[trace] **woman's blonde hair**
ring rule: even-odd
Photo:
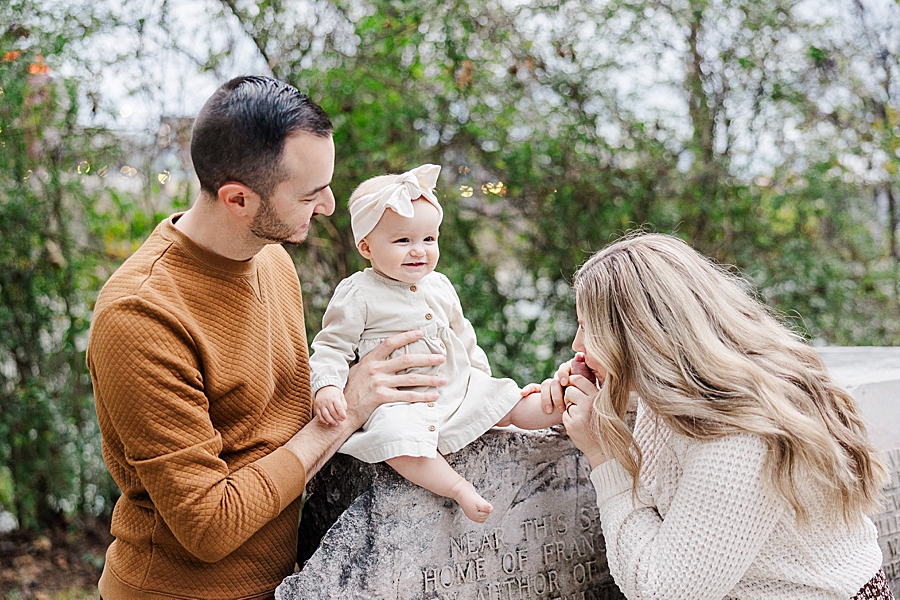
[[[813,478],[840,507],[847,524],[879,508],[882,488],[890,476],[867,435],[858,405],[849,393],[832,381],[817,353],[775,318],[768,309],[745,291],[749,284],[710,261],[677,238],[656,234],[632,234],[592,256],[576,273],[574,285],[584,330],[585,350],[609,371],[594,403],[594,432],[634,478],[636,492],[642,457],[624,420],[632,386],[648,407],[676,432],[695,439],[713,439],[742,431],[761,436],[769,451],[763,478],[770,488],[784,496],[802,523],[808,511],[799,499],[798,480]]]

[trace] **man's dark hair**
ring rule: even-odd
[[[281,158],[286,138],[294,133],[305,132],[321,137],[332,135],[333,127],[325,111],[307,96],[288,84],[268,77],[256,76],[240,76],[222,85],[207,101],[194,121],[191,144],[191,157],[202,190],[215,198],[220,187],[229,181],[239,182],[247,186],[264,199],[268,198],[276,186],[288,176],[282,169]]]

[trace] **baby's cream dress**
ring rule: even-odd
[[[379,462],[397,456],[436,457],[436,451],[446,454],[455,452],[476,439],[506,415],[520,399],[520,390],[513,380],[492,378],[486,355],[477,344],[475,332],[470,322],[464,317],[457,293],[447,277],[434,271],[413,285],[385,277],[368,268],[345,279],[337,287],[324,316],[322,331],[314,338],[310,360],[312,393],[329,384],[344,389],[350,366],[392,335],[415,329],[423,331],[424,337],[393,353],[441,353],[447,358],[442,365],[421,370],[428,373],[440,373],[446,377],[447,385],[435,388],[441,395],[436,403],[392,403],[377,408],[365,424],[347,440],[339,451],[367,462]]]

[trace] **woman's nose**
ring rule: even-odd
[[[578,352],[584,352],[585,350],[582,337],[582,330],[580,326],[576,333],[576,335],[573,341],[572,346],[573,351]]]

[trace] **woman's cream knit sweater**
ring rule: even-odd
[[[828,510],[824,492],[810,483],[800,490],[811,519],[808,526],[799,526],[784,498],[771,497],[763,484],[763,466],[768,451],[762,439],[752,434],[735,434],[711,441],[694,440],[675,433],[641,405],[633,434],[644,455],[639,499],[633,502],[631,477],[616,460],[606,461],[590,474],[596,489],[610,572],[629,600],[657,598],[694,600],[730,598],[755,599],[851,598],[883,565],[875,525],[866,517],[850,528],[834,510]]]

